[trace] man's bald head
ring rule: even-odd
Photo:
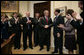
[[[49,11],[48,10],[44,10],[44,14],[45,16],[49,16]]]
[[[26,12],[26,16],[29,17],[30,16],[30,12]]]

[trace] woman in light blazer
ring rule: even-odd
[[[68,48],[68,53],[71,54],[73,54],[73,50],[76,50],[76,43],[75,34],[75,30],[71,24],[69,23],[72,21],[67,18],[69,18],[68,14],[69,15],[73,16],[71,17],[74,18],[73,15],[74,15],[74,11],[72,9],[68,9],[70,10],[67,10],[66,14],[66,18],[69,20],[66,21],[65,25],[60,24],[58,27],[63,28],[61,29],[65,30],[65,46],[67,50]]]

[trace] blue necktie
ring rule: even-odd
[[[56,22],[57,18],[57,17],[56,15],[54,22]]]
[[[29,23],[28,25],[28,29],[30,29]],[[28,20],[29,20],[28,16],[27,19]]]
[[[55,24],[57,19],[57,15],[54,19],[54,26]]]

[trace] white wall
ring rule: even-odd
[[[28,10],[29,4],[28,6],[29,2],[27,1],[20,1],[19,4],[19,13],[21,13],[24,17],[25,15],[25,14]]]

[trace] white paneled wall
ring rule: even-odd
[[[29,7],[28,9],[29,5],[28,7],[29,2],[27,1],[20,1],[19,4],[19,13],[20,13],[24,16],[26,15],[24,14],[28,11]]]

